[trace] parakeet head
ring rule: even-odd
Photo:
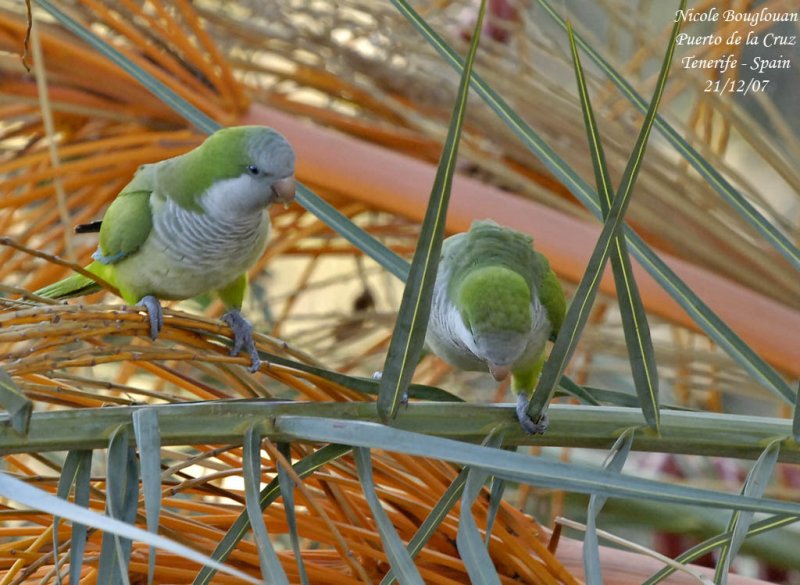
[[[176,159],[176,164],[169,171],[190,173],[190,188],[181,190],[189,194],[183,194],[176,190],[175,196],[185,198],[179,202],[187,206],[194,206],[191,197],[197,197],[203,209],[232,214],[243,214],[259,212],[272,203],[290,203],[295,197],[294,163],[295,156],[292,148],[283,136],[271,128],[260,126],[243,126],[222,129],[209,136],[204,143],[194,150]]]
[[[458,288],[456,305],[467,328],[472,334],[478,357],[485,360],[492,375],[499,381],[508,375],[511,366],[525,350],[532,317],[532,292],[526,280],[518,273],[506,267],[493,265],[474,269],[465,275]]]
[[[244,144],[245,148],[244,159],[246,163],[243,176],[249,177],[257,194],[257,198],[264,193],[268,193],[267,203],[290,203],[295,197],[294,165],[295,161],[294,151],[283,136],[271,128],[254,126],[228,129],[232,132],[240,132],[245,135]]]

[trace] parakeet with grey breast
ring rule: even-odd
[[[451,236],[444,241],[432,301],[432,306],[425,341],[428,349],[453,366],[469,371],[489,371],[496,380],[503,380],[511,373],[511,389],[517,396],[517,417],[524,430],[532,434],[544,432],[547,427],[547,420],[532,421],[525,411],[544,364],[546,342],[557,334],[565,316],[566,302],[560,283],[543,255],[535,251],[531,237],[488,220],[474,222],[468,232]]]
[[[182,300],[215,291],[228,309],[222,319],[231,327],[234,337],[233,356],[245,348],[251,359],[251,372],[258,369],[260,361],[252,336],[252,326],[240,313],[247,284],[247,272],[264,252],[270,229],[269,204],[291,202],[295,197],[294,151],[285,138],[273,129],[260,126],[243,126],[218,130],[195,149],[176,157],[140,167],[130,182],[114,199],[101,221],[76,227],[78,232],[99,231],[99,245],[87,270],[115,286],[127,304],[143,306],[148,312],[151,338],[156,339],[164,323],[159,299]],[[101,290],[96,281],[82,275],[74,275],[35,292],[41,296],[59,299],[88,294]]]

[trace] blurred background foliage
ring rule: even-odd
[[[387,187],[405,183],[407,169],[386,162],[433,166],[440,152],[459,78],[388,2],[314,0],[156,2],[58,1],[58,6],[220,124],[265,123],[287,134],[298,150],[298,178],[358,225],[406,258],[413,252],[430,183],[418,182],[419,193],[387,197],[368,181],[378,173]],[[96,219],[140,164],[174,156],[203,140],[184,119],[133,79],[37,9],[35,28],[25,57],[26,16],[24,3],[3,0],[0,7],[0,232],[28,247],[84,264],[97,244],[93,237],[72,234],[71,225]],[[33,290],[68,273],[67,269],[10,247],[0,249],[0,278],[5,296],[0,360],[38,410],[267,396],[317,401],[364,400],[363,394],[280,365],[251,378],[218,348],[191,332],[169,327],[156,345],[136,337],[145,327],[132,316],[122,326],[106,323],[93,303],[118,301],[91,296],[85,310],[27,308],[11,300],[18,289]],[[340,372],[365,377],[382,367],[403,285],[297,204],[273,211],[273,236],[266,255],[254,269],[246,313],[268,337],[259,341],[267,351]],[[795,269],[753,230],[658,136],[652,138],[626,221],[653,247],[735,294],[721,301],[742,315],[742,336],[790,380],[800,375],[796,338],[778,339],[770,333],[800,322],[800,280]],[[739,97],[703,92],[709,73],[674,65],[660,111],[699,152],[794,243],[800,241],[800,118],[798,66],[770,73],[774,91]],[[533,0],[492,0],[475,69],[579,173],[591,182],[592,172],[565,34]],[[460,151],[459,174],[489,187],[486,204],[499,192],[554,211],[556,234],[542,244],[570,292],[589,253],[572,250],[573,222],[597,223],[481,101],[471,99]],[[307,478],[299,529],[314,583],[378,582],[388,565],[348,455]],[[661,378],[662,401],[717,412],[788,416],[792,414],[676,311],[645,295]],[[240,446],[195,445],[164,449],[164,533],[210,552],[243,508]],[[564,538],[554,557],[546,549],[555,516],[581,517],[585,498],[523,486],[507,490],[490,549],[503,582],[575,582],[582,569]],[[674,12],[671,3],[612,1],[555,3],[585,38],[644,96],[651,93]],[[458,471],[447,463],[382,452],[372,455],[380,497],[391,505],[393,523],[407,540]],[[724,528],[726,520],[649,504],[611,506],[598,525],[672,555]],[[615,297],[605,288],[567,373],[580,383],[634,393]],[[46,582],[54,575],[48,547],[53,518],[6,509],[0,552],[1,583]],[[738,491],[750,463],[710,457],[641,453],[631,458],[637,474],[690,485]],[[608,81],[585,63],[612,176],[620,177],[641,118]],[[432,356],[418,367],[415,381],[442,387],[472,402],[509,401],[509,392],[485,375],[455,371]],[[467,582],[455,543],[456,507],[418,560],[427,583]],[[434,0],[413,3],[422,16],[463,55],[476,19],[476,3]],[[798,582],[798,563],[775,544],[797,536],[792,532],[759,548],[757,538],[738,569],[777,582]],[[50,452],[5,456],[5,468],[51,491],[64,458]],[[354,149],[327,153],[371,172],[339,181],[314,148],[339,136]],[[198,568],[189,562],[160,553],[158,582],[190,582]],[[767,494],[796,501],[800,479],[795,468],[784,464]],[[601,465],[603,452],[534,446],[543,457]],[[241,567],[257,566],[254,544],[246,538],[229,559]],[[103,466],[94,462],[92,505],[102,509],[105,487]],[[287,532],[282,505],[271,505],[265,516],[271,534]],[[201,299],[180,304],[180,310],[215,317],[222,307]],[[147,547],[135,546],[131,571],[146,574]],[[699,12],[715,4],[757,11],[762,5],[705,1],[694,6]],[[725,47],[696,47],[690,53],[714,59]],[[220,335],[218,322],[201,319],[190,326]],[[789,0],[763,3],[772,11],[793,10]],[[275,459],[263,458],[265,482],[276,473]],[[86,561],[98,558],[98,535],[89,542]],[[475,510],[479,524],[489,508],[484,495]],[[784,47],[785,58],[800,60],[798,47]],[[710,23],[693,23],[688,31],[710,31]],[[296,459],[311,448],[294,445]],[[789,359],[769,352],[781,346]],[[114,327],[115,337],[97,341]],[[676,62],[690,50],[680,46]]]

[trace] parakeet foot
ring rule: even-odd
[[[150,329],[150,336],[152,340],[156,340],[163,327],[163,312],[159,300],[154,296],[150,295],[146,295],[139,301],[138,305],[144,307],[147,311],[149,317]]]
[[[253,339],[253,328],[249,321],[246,320],[238,310],[232,309],[223,315],[222,319],[231,329],[233,333],[233,346],[231,351],[231,355],[238,355],[242,349],[245,349],[251,358],[251,365],[248,371],[256,372],[262,364]]]
[[[529,434],[543,434],[549,428],[549,421],[546,413],[542,413],[541,417],[538,422],[534,422],[527,413],[527,409],[529,402],[529,397],[523,393],[517,395],[517,402],[516,411],[518,420],[523,429]]]

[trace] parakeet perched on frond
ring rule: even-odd
[[[544,363],[546,341],[557,334],[565,316],[566,302],[561,286],[545,257],[533,249],[533,240],[527,235],[487,220],[474,222],[468,232],[455,235],[444,240],[435,286],[425,345],[434,353],[453,366],[470,371],[489,371],[498,382],[512,374],[511,388],[517,396],[517,415],[521,425],[529,433],[542,433],[546,428],[546,421],[534,422],[526,414],[527,405]]]
[[[99,231],[99,245],[87,270],[116,286],[126,303],[144,306],[149,315],[151,337],[155,340],[164,324],[159,299],[181,300],[216,291],[228,310],[222,318],[232,329],[234,336],[233,355],[244,348],[252,358],[251,371],[257,370],[260,362],[252,337],[252,326],[240,313],[247,282],[247,271],[263,253],[271,227],[267,207],[275,202],[289,203],[295,196],[294,151],[284,137],[273,129],[256,125],[223,129],[211,135],[198,147],[180,156],[140,167],[129,184],[114,199],[101,221],[77,227],[78,232]],[[74,275],[35,292],[42,296],[59,299],[87,294],[101,290],[95,281],[81,275]]]

